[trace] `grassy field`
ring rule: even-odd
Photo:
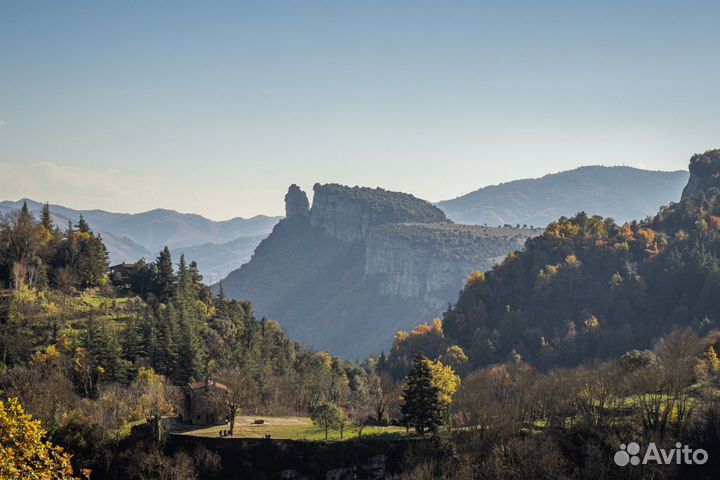
[[[325,440],[324,430],[314,425],[308,417],[255,417],[243,416],[236,419],[234,438],[263,438],[268,434],[274,439],[309,440]],[[185,427],[175,433],[186,435],[209,437],[220,437],[220,431],[228,429],[227,424],[207,427]],[[380,427],[368,426],[363,429],[363,436],[380,435],[405,435],[405,429],[400,427]],[[344,429],[342,441],[358,437],[358,432],[355,427]],[[328,440],[341,440],[339,430],[330,430],[328,434]],[[264,424],[254,424],[254,420],[263,420]]]
[[[115,305],[121,305],[128,302],[129,298],[127,297],[110,298],[110,297],[99,295],[84,295],[79,298],[86,305],[95,309],[99,309],[104,305],[112,306],[114,302]]]

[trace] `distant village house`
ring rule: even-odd
[[[139,263],[121,263],[116,265],[110,266],[109,276],[114,285],[123,285],[128,283],[132,275],[138,271],[140,267]]]
[[[182,417],[182,421],[196,425],[213,425],[225,423],[226,419],[227,413],[221,400],[223,392],[227,391],[227,387],[223,384],[212,381],[197,381],[189,384],[185,387]]]

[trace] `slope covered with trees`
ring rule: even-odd
[[[64,231],[52,223],[49,206],[45,205],[42,210],[40,221],[36,221],[25,203],[20,209],[11,213],[6,221],[0,227],[0,287],[20,286],[39,287],[53,286],[62,289],[100,287],[107,283],[106,274],[108,263],[108,254],[101,237],[95,234],[81,215],[77,224],[69,223]]]
[[[90,467],[93,478],[193,478],[202,473],[212,454],[205,452],[202,462],[187,455],[166,456],[157,445],[166,438],[166,418],[182,412],[184,387],[190,382],[217,382],[225,385],[227,395],[217,400],[230,419],[241,412],[271,415],[307,415],[321,405],[329,404],[341,411],[354,411],[365,420],[372,397],[380,398],[380,380],[370,368],[347,363],[289,340],[276,322],[255,317],[251,302],[227,300],[223,291],[214,296],[203,282],[196,262],[186,262],[182,255],[176,264],[166,246],[154,261],[145,263],[120,285],[113,285],[108,278],[107,258],[102,241],[84,220],[62,231],[52,224],[48,209],[39,221],[25,207],[0,221],[0,258],[2,269],[0,296],[0,398],[7,398],[8,412],[0,403],[0,427],[15,428],[18,423],[38,438],[45,436],[39,424],[29,422],[26,411],[39,421],[51,441],[71,452],[75,471]],[[50,444],[24,444],[28,457],[17,458],[17,466],[40,475],[41,463],[67,470],[70,479],[69,460]],[[153,436],[150,444],[143,443],[143,436],[131,435],[132,425],[141,425]],[[384,405],[379,416],[388,416]]]
[[[475,367],[519,356],[543,368],[576,365],[589,359],[616,357],[635,348],[648,348],[675,326],[689,326],[701,335],[719,327],[720,317],[720,187],[713,174],[720,165],[720,151],[711,151],[691,158],[691,184],[702,187],[688,190],[681,201],[662,208],[655,216],[639,222],[619,224],[610,219],[580,213],[571,218],[562,218],[550,224],[542,235],[527,241],[524,250],[512,253],[491,271],[470,276],[456,304],[445,313],[441,335],[400,338],[390,356],[407,367],[410,343],[422,341],[429,354],[436,355],[453,345],[459,346]]]
[[[214,282],[222,278],[234,268],[246,262],[261,239],[267,235],[280,218],[261,215],[250,218],[235,218],[224,221],[213,221],[199,215],[181,213],[171,210],[161,209],[135,214],[117,213],[100,210],[77,210],[58,205],[50,205],[52,221],[63,226],[69,222],[75,224],[81,216],[91,225],[96,233],[102,236],[112,264],[137,261],[141,258],[151,259],[154,253],[167,245],[177,258],[183,253],[199,262],[206,280]],[[0,202],[0,215],[13,213],[26,205],[30,213],[39,217],[45,205],[31,200],[21,200],[16,202],[8,201]]]
[[[691,161],[691,172],[697,176],[681,202],[662,209],[653,219],[624,225],[583,214],[559,220],[490,272],[471,274],[457,304],[441,319],[397,334],[391,352],[358,364],[309,350],[287,338],[276,322],[256,317],[251,302],[227,300],[223,288],[214,294],[203,283],[196,262],[174,261],[167,247],[118,286],[110,284],[101,240],[84,220],[61,232],[46,214],[37,220],[24,208],[1,222],[0,251],[6,277],[0,296],[0,427],[5,432],[25,431],[2,444],[10,478],[35,476],[148,479],[163,478],[272,478],[289,473],[287,463],[261,462],[247,449],[226,444],[214,451],[197,443],[177,442],[167,436],[167,419],[177,415],[186,383],[222,384],[215,399],[230,420],[241,414],[309,415],[324,434],[389,422],[407,429],[409,438],[396,432],[394,439],[374,439],[389,455],[372,457],[373,467],[401,478],[627,478],[612,460],[620,442],[639,438],[670,450],[678,442],[716,453],[719,442],[720,335],[716,329],[720,242],[720,190],[712,179],[720,169],[720,152],[709,152]],[[361,471],[349,456],[339,466],[328,445],[304,444],[315,464],[302,454],[288,460],[290,468],[299,475],[346,471]],[[642,478],[716,478],[720,463],[712,456],[703,465],[642,465],[631,472]],[[454,228],[429,224],[418,243],[442,237],[452,251],[464,249],[447,233]],[[269,240],[280,241],[286,256],[303,256],[291,234]],[[302,209],[277,226],[298,233],[292,223],[309,221]],[[394,233],[403,237],[419,227],[409,224]],[[366,446],[360,438],[348,447],[354,453]],[[332,240],[327,234],[310,229],[304,233]],[[339,242],[338,259],[348,252],[346,243]],[[317,249],[329,250],[333,243],[317,243]],[[72,282],[56,283],[64,271]],[[718,168],[693,168],[708,161]],[[56,253],[67,250],[78,254],[70,257]]]

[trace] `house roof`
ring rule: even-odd
[[[122,268],[133,268],[137,267],[137,264],[133,263],[122,263],[120,264],[114,265],[110,267],[111,269]]]

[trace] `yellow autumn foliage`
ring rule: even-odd
[[[0,478],[4,480],[23,480],[27,479],[44,480],[72,480],[80,478],[74,476],[69,454],[65,453],[62,448],[44,440],[46,433],[39,421],[33,420],[31,415],[27,414],[16,398],[10,398],[6,403],[0,400]],[[84,471],[85,475],[89,478],[89,471]]]
[[[324,352],[318,352],[317,354],[320,358],[322,362],[324,367],[328,370],[331,370],[333,363],[331,354],[327,352],[322,351]]]
[[[35,352],[31,357],[32,363],[37,364],[43,364],[51,362],[59,358],[61,353],[55,345],[50,345],[44,350],[40,350]]]
[[[479,284],[485,281],[485,273],[481,271],[477,271],[470,273],[467,277],[466,282],[466,286],[470,286],[475,284]]]
[[[395,344],[399,344],[406,340],[409,336],[409,332],[402,330],[399,331],[395,333],[394,340]]]
[[[439,361],[434,362],[428,359],[425,360],[432,373],[432,382],[435,387],[439,388],[440,392],[440,399],[444,405],[448,406],[452,404],[453,396],[457,390],[460,384],[460,378],[450,366],[444,364]]]
[[[412,331],[410,335],[414,337],[419,336],[433,334],[440,337],[444,335],[443,329],[442,320],[436,317],[431,324],[425,323],[417,325]],[[398,332],[396,335],[396,340],[398,339],[398,335],[402,332]],[[401,341],[407,338],[408,337],[403,337]]]

